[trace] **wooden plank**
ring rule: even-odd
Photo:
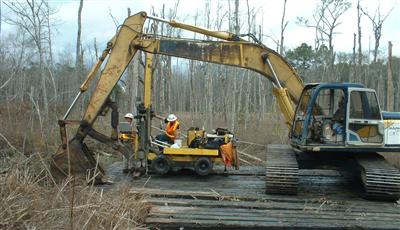
[[[261,147],[266,147],[268,146],[256,143],[245,141],[239,140],[235,141],[238,143],[242,143],[250,145],[253,145]]]
[[[303,229],[333,229],[344,228],[348,229],[352,228],[373,229],[396,229],[389,225],[384,225],[374,222],[368,223],[368,225],[358,222],[341,224],[334,221],[327,223],[323,222],[307,223],[301,221],[295,222],[269,221],[237,221],[233,220],[229,221],[217,220],[175,219],[165,218],[155,218],[151,217],[146,219],[146,224],[154,224],[157,226],[163,225],[162,229],[176,229],[180,227],[186,227],[192,229],[220,229],[224,228],[229,229],[241,229],[245,228],[258,229],[286,229],[290,228]]]
[[[228,174],[231,175],[251,175],[264,176],[265,174],[265,167],[263,166],[240,166],[240,169],[238,170],[228,169]],[[213,171],[211,175],[219,175],[223,174],[224,170],[224,166],[220,165],[215,165],[213,169]]]
[[[321,226],[337,226],[341,227],[350,226],[360,226],[367,227],[376,226],[393,229],[400,225],[400,223],[398,219],[399,215],[378,215],[363,213],[353,214],[355,213],[323,213],[291,212],[287,210],[275,211],[254,210],[224,209],[200,209],[197,207],[190,207],[186,208],[178,207],[159,207],[150,213],[150,218],[168,218],[176,220],[182,220],[187,219],[189,222],[193,220],[199,221],[204,220],[210,221],[217,220],[221,223],[226,223],[230,221],[249,222],[279,222],[281,227],[288,223],[292,226],[298,226],[306,224],[306,226],[311,226],[317,223]],[[247,222],[244,226],[251,227]]]
[[[246,153],[242,151],[237,150],[238,153],[249,158],[257,161],[263,163],[265,163],[265,161],[259,158]]]
[[[249,201],[278,202],[301,203],[311,203],[315,201],[323,200],[327,199],[325,196],[317,196],[309,197],[295,196],[275,195],[271,195],[262,193],[258,194],[248,194],[248,195],[237,193],[236,194],[234,189],[226,190],[231,192],[231,194],[221,192],[218,189],[214,190],[210,188],[206,191],[177,190],[172,190],[166,189],[164,190],[152,188],[134,188],[129,192],[136,194],[146,194],[153,197],[174,198],[203,199],[208,200],[232,200]],[[343,203],[348,201],[342,199],[328,199],[334,202],[338,200]],[[352,199],[352,203],[358,200],[362,199],[358,198]],[[252,189],[250,186],[248,189]]]
[[[224,208],[233,208],[256,209],[284,210],[313,211],[318,212],[333,211],[347,213],[366,213],[391,214],[400,215],[400,210],[398,207],[391,205],[386,205],[374,206],[357,203],[350,203],[346,204],[342,203],[335,203],[331,201],[324,202],[304,203],[271,202],[264,202],[232,201],[220,200],[222,201],[199,200],[177,199],[169,199],[152,198],[144,200],[156,206],[174,206],[191,207]]]
[[[300,170],[300,187],[298,196],[270,195],[265,194],[265,168],[261,166],[255,167],[243,167],[238,171],[229,171],[233,173],[227,177],[222,176],[223,167],[217,166],[213,175],[205,177],[199,177],[188,171],[182,171],[162,176],[151,175],[132,182],[131,193],[145,195],[143,202],[148,202],[152,205],[146,223],[150,226],[175,229],[180,227],[189,228],[206,228],[213,229],[217,228],[238,229],[248,228],[257,229],[271,228],[280,229],[290,228],[313,229],[360,228],[367,229],[397,229],[400,224],[400,209],[398,205],[386,202],[372,202],[361,199],[348,180],[348,176],[337,171],[331,170]],[[270,151],[281,151],[288,147],[275,147]]]
[[[199,199],[224,200],[222,199],[228,200],[232,200],[255,201],[271,201],[299,203],[304,203],[306,200],[299,198],[295,196],[265,195],[256,196],[252,195],[229,195],[225,194],[221,195],[211,191],[207,192],[203,191],[194,191],[172,190],[166,190],[147,188],[136,188],[130,190],[130,193],[135,194],[146,194],[151,196],[160,197],[182,198],[183,197]]]
[[[392,214],[383,213],[351,212],[341,212],[322,210],[317,211],[303,210],[298,210],[282,209],[278,210],[264,209],[255,209],[233,208],[215,208],[171,206],[155,206],[150,210],[150,215],[158,215],[165,214],[169,215],[173,214],[180,215],[189,214],[210,216],[208,215],[229,217],[232,216],[238,219],[250,217],[264,216],[273,217],[277,216],[290,219],[294,218],[315,219],[326,219],[349,220],[360,219],[379,221],[391,221],[400,223],[398,219],[400,213]]]
[[[288,217],[284,215],[266,216],[219,216],[212,213],[206,214],[195,214],[181,213],[175,217],[176,216],[166,215],[150,216],[147,218],[166,218],[191,221],[192,220],[217,220],[223,223],[228,223],[231,221],[238,221],[251,223],[252,222],[277,222],[283,225],[287,224],[291,225],[296,226],[300,223],[304,225],[314,225],[316,224],[324,226],[334,225],[342,227],[346,226],[350,224],[355,224],[365,226],[370,226],[374,224],[381,223],[387,223],[386,226],[390,226],[394,229],[399,222],[391,223],[389,218],[383,219],[376,219],[357,217],[344,219],[332,217],[328,219],[329,218],[308,218],[300,216],[298,217]]]

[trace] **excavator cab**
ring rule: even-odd
[[[346,150],[359,147],[382,147],[384,143],[384,126],[378,101],[374,90],[365,88],[362,84],[338,83],[326,83],[324,84],[309,84],[305,86],[295,113],[290,134],[291,142],[292,146],[304,151],[327,151]]]
[[[293,117],[290,132],[290,147],[274,145],[269,146],[266,165],[266,193],[296,194],[299,182],[299,169],[332,169],[346,172],[359,179],[362,189],[362,196],[367,199],[388,200],[398,200],[400,196],[400,171],[389,163],[378,153],[385,152],[396,152],[400,151],[399,138],[400,117],[398,113],[381,112],[376,93],[373,89],[365,88],[362,84],[342,83],[323,83],[305,85]]]

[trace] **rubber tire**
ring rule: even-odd
[[[213,163],[210,158],[202,157],[195,162],[194,167],[196,173],[201,176],[205,176],[211,173],[211,172],[213,168]]]
[[[168,158],[163,155],[159,155],[157,158],[152,161],[152,167],[155,172],[160,175],[163,175],[169,172],[171,167],[170,163],[168,159]]]

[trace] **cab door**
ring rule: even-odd
[[[305,125],[307,116],[307,110],[313,91],[313,87],[315,86],[306,86],[302,93],[301,97],[296,109],[295,116],[293,120],[292,126],[292,130],[290,132],[290,138],[293,144],[305,144],[307,134],[304,129],[308,125]]]
[[[348,91],[349,98],[347,106],[347,143],[349,145],[366,146],[382,146],[384,143],[384,137],[383,132],[384,128],[381,113],[380,107],[377,99],[375,91],[371,89],[357,88],[349,88],[349,93]]]

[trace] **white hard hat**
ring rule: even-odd
[[[177,118],[174,114],[170,114],[169,116],[168,114],[167,121],[169,121],[170,122],[178,120],[177,119]]]
[[[134,117],[132,113],[128,113],[126,114],[125,114],[124,118],[129,118],[133,119]]]

